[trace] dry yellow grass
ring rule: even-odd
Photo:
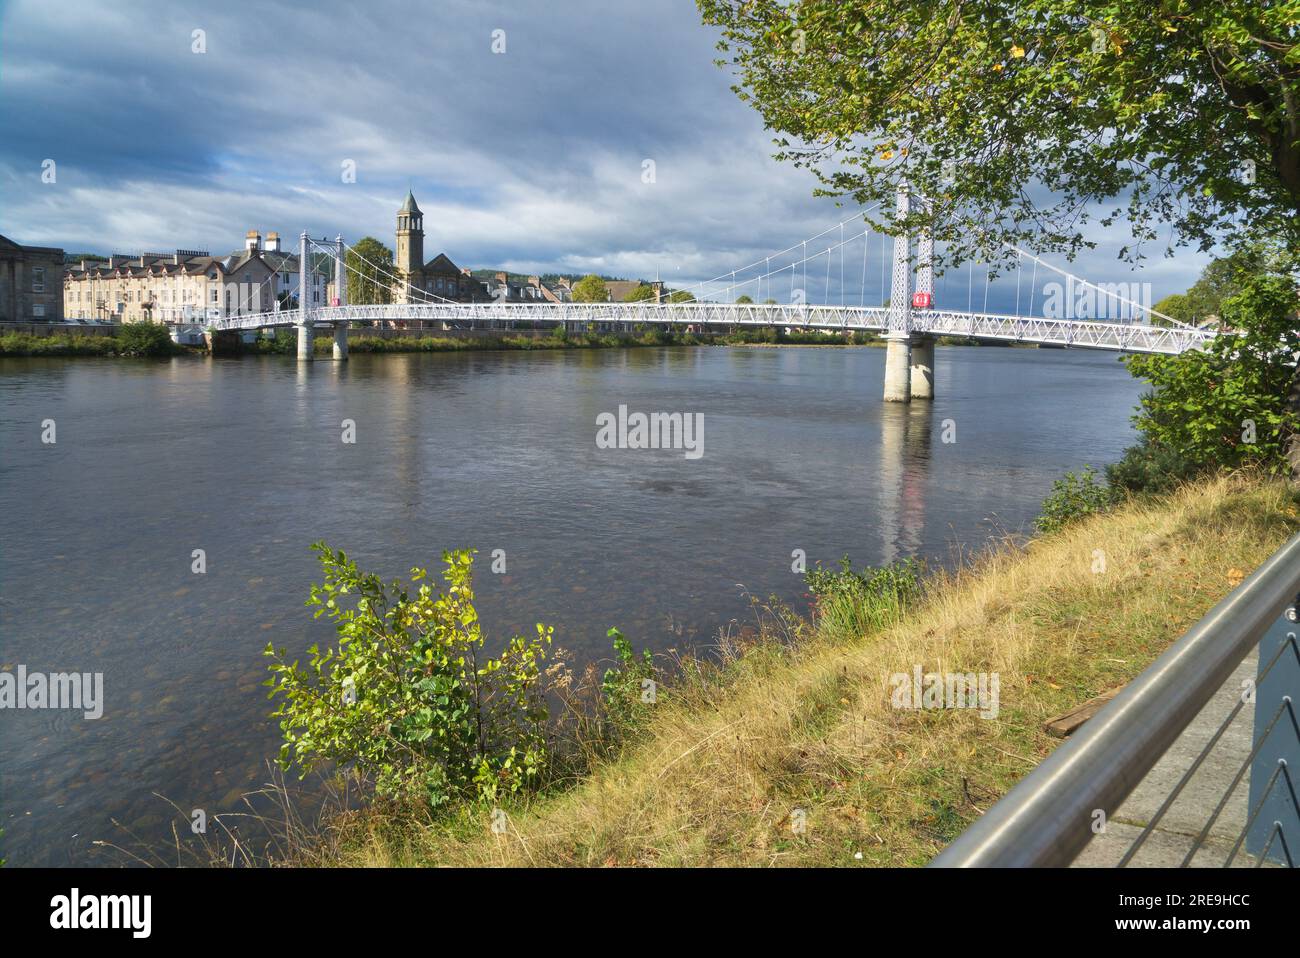
[[[794,650],[762,645],[732,666],[729,684],[664,693],[643,742],[564,793],[510,810],[507,834],[491,835],[486,811],[467,812],[456,823],[419,823],[363,814],[348,821],[336,851],[344,863],[374,865],[921,865],[1059,743],[1042,732],[1043,721],[1131,678],[1236,584],[1240,570],[1254,569],[1299,527],[1294,500],[1282,485],[1221,478],[1193,485],[1158,503],[1134,503],[1020,547],[1006,546],[933,583],[924,602],[896,628],[847,642],[816,635]],[[989,720],[970,710],[900,710],[891,707],[890,674],[910,672],[918,664],[926,671],[1000,674],[1000,714]],[[791,813],[803,809],[807,829],[795,835]]]

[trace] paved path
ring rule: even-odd
[[[1114,867],[1125,853],[1237,703],[1245,681],[1256,677],[1258,654],[1255,650],[1243,662],[1113,815],[1104,834],[1096,835],[1075,861],[1072,867]],[[1254,707],[1243,707],[1128,867],[1178,867],[1252,748]],[[1196,853],[1190,864],[1194,867],[1223,867],[1248,818],[1249,772],[1240,780],[1202,847]],[[1244,845],[1233,862],[1234,867],[1252,867],[1256,860],[1244,852]]]

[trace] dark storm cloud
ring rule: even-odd
[[[706,278],[820,231],[848,215],[827,199],[813,199],[810,175],[770,160],[771,141],[754,112],[738,102],[691,0],[612,4],[590,0],[503,3],[287,2],[254,4],[27,2],[6,6],[0,25],[0,186],[5,196],[0,231],[21,241],[108,252],[179,247],[235,248],[248,228],[378,237],[391,244],[395,210],[410,185],[425,211],[428,256],[445,249],[458,263],[530,270],[587,270],[679,280]],[[1169,288],[1184,288],[1197,269],[1182,259]],[[41,161],[58,162],[57,184],[40,183]],[[1083,261],[1115,271],[1112,249]],[[204,30],[207,53],[191,52],[194,30]],[[341,182],[344,161],[356,163],[356,183]],[[642,182],[643,161],[655,163],[655,183]],[[492,53],[495,30],[504,31],[505,53]]]

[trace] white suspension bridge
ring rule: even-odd
[[[332,260],[335,296],[330,306],[306,306],[223,317],[207,324],[212,332],[297,328],[299,360],[312,361],[316,330],[333,331],[335,360],[347,360],[349,327],[419,323],[448,328],[461,325],[513,327],[523,325],[584,329],[605,324],[660,326],[699,330],[721,327],[774,327],[792,330],[883,333],[887,343],[884,397],[889,402],[934,397],[933,346],[936,337],[949,336],[981,340],[1142,353],[1177,354],[1202,346],[1219,334],[1162,316],[1145,305],[1059,269],[1016,247],[1017,264],[1026,258],[1039,265],[1066,278],[1068,287],[1089,290],[1130,309],[1136,321],[1103,321],[1087,318],[1008,314],[972,310],[973,294],[968,294],[967,310],[939,308],[934,300],[933,243],[924,232],[918,239],[914,278],[909,236],[894,237],[888,304],[879,306],[847,305],[843,301],[843,248],[858,235],[808,256],[807,240],[783,252],[804,249],[803,258],[773,270],[767,257],[764,272],[736,280],[756,264],[695,285],[703,291],[708,284],[731,278],[723,290],[733,297],[737,288],[772,289],[773,280],[789,269],[792,301],[786,304],[706,301],[577,302],[456,302],[415,287],[352,250],[342,240],[314,239],[305,232],[300,235],[299,290],[311,289],[308,274],[310,258]],[[808,261],[826,255],[826,291],[829,300],[831,253],[841,250],[841,303],[812,304],[795,284],[798,268],[803,265],[806,288]],[[348,271],[370,280],[382,276],[406,302],[372,305],[349,305],[346,300]],[[899,216],[907,216],[910,200],[906,189],[900,189],[896,203]],[[349,252],[372,270],[368,274],[347,260]],[[863,281],[865,290],[867,232],[863,230]],[[1151,323],[1153,314],[1168,324]]]

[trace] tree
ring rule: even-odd
[[[1187,292],[1190,307],[1195,315],[1202,319],[1209,316],[1219,316],[1223,305],[1226,300],[1242,292],[1251,277],[1279,268],[1278,253],[1270,253],[1258,245],[1236,250],[1227,257],[1215,258],[1203,271],[1199,279]]]
[[[355,243],[346,254],[348,297],[349,304],[386,304],[392,302],[392,284],[396,281],[390,277],[396,275],[392,251],[376,238],[367,235]]]
[[[753,304],[753,299],[747,295],[743,294],[735,300],[735,304]]]
[[[1192,302],[1188,295],[1184,293],[1175,293],[1167,296],[1156,303],[1153,308],[1153,312],[1167,316],[1179,322],[1189,324],[1198,319],[1194,312]],[[1159,316],[1153,315],[1150,322],[1159,325],[1168,325]]]
[[[1216,337],[1204,350],[1190,350],[1178,356],[1130,356],[1124,360],[1134,374],[1149,380],[1153,391],[1143,396],[1135,421],[1149,444],[1197,467],[1238,466],[1253,462],[1278,473],[1287,468],[1287,441],[1297,427],[1296,415],[1285,401],[1292,374],[1288,362],[1300,349],[1300,333],[1294,320],[1300,300],[1294,279],[1290,275],[1266,274],[1245,276],[1240,292],[1222,302],[1222,318],[1241,335]]]
[[[671,293],[668,298],[668,302],[673,303],[686,303],[695,301],[695,296],[691,293],[685,290],[678,290]]]
[[[1242,291],[1249,278],[1270,272],[1279,274],[1286,273],[1284,252],[1280,250],[1269,250],[1259,245],[1236,250],[1228,256],[1214,259],[1205,268],[1196,282],[1186,293],[1167,296],[1154,306],[1154,310],[1185,323],[1201,322],[1211,317],[1219,317],[1224,302]]]
[[[1137,242],[1120,250],[1122,260],[1136,261],[1165,225],[1171,227],[1166,254],[1187,243],[1205,250],[1227,235],[1239,250],[1270,237],[1294,257],[1300,252],[1300,7],[1298,0],[1108,0],[1005,0],[1001,3],[808,0],[696,0],[705,22],[721,28],[719,65],[733,69],[736,94],[756,108],[776,135],[777,157],[813,171],[821,185],[816,192],[882,206],[868,221],[889,234],[927,227],[941,244],[935,260],[940,269],[972,257],[1008,265],[1017,258],[1013,243],[1069,255],[1093,246],[1083,229],[1099,203],[1103,227],[1126,219]],[[904,181],[919,198],[905,217],[891,215],[895,190]],[[1290,371],[1290,412],[1300,412],[1300,370],[1286,356],[1273,356]],[[1300,432],[1294,432],[1287,451],[1300,479]]]
[[[655,299],[655,289],[653,285],[645,283],[641,283],[630,291],[623,299],[624,302],[632,302],[649,301]]]
[[[1240,221],[1295,248],[1300,232],[1300,53],[1296,29],[1300,8],[1294,0],[1219,0],[1207,4],[1184,0],[1007,0],[1001,3],[808,0],[697,0],[705,22],[723,30],[719,48],[738,78],[736,93],[756,107],[777,137],[778,157],[813,170],[822,184],[818,192],[891,207],[896,185],[904,179],[933,205],[928,212],[918,203],[904,222],[872,221],[892,232],[932,222],[936,239],[950,243],[939,261],[961,262],[978,249],[985,258],[1014,256],[1005,244],[1031,242],[1040,250],[1073,253],[1090,245],[1083,230],[1092,203],[1116,203],[1101,216],[1103,226],[1126,217],[1139,241],[1120,255],[1135,260],[1163,222],[1173,226],[1172,244],[1197,243],[1203,250]]]
[[[609,293],[605,281],[595,274],[589,274],[573,285],[572,292],[573,302],[606,302],[609,298]]]

